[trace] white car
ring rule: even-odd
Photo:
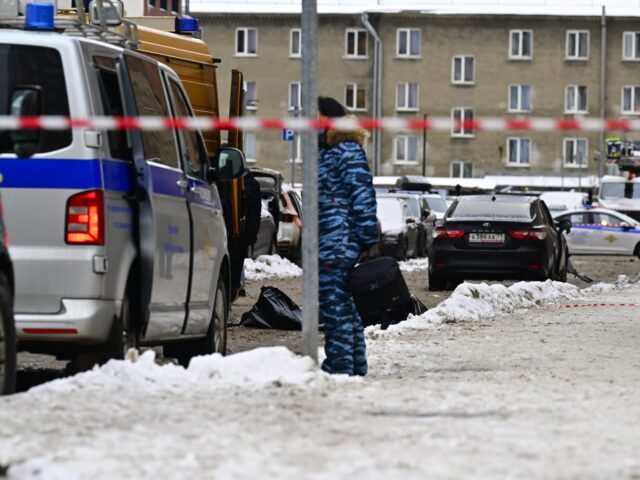
[[[566,234],[567,242],[570,254],[592,254],[635,255],[640,257],[640,223],[629,216],[613,210],[600,208],[580,209],[565,211],[555,216],[555,221],[566,220],[571,221],[572,225],[570,233]]]

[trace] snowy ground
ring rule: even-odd
[[[622,280],[581,290],[572,285],[551,282],[504,285],[464,284],[436,308],[386,331],[367,329],[371,374],[362,380],[328,376],[317,369],[309,359],[297,357],[284,348],[267,348],[224,357],[199,357],[186,369],[172,365],[156,366],[150,352],[133,361],[113,362],[85,374],[44,384],[22,394],[0,398],[0,464],[8,466],[8,478],[215,478],[224,479],[289,478],[293,479],[518,478],[640,478],[639,388],[640,384],[640,307],[635,303],[640,293],[638,278]]]

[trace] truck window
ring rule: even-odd
[[[93,58],[100,91],[100,95],[102,102],[104,115],[109,116],[124,116],[124,111],[119,83],[116,68],[117,59],[113,58],[97,56]],[[120,131],[108,130],[107,137],[111,155],[114,158],[127,160],[131,160],[130,150],[127,141],[126,131]]]
[[[199,176],[202,169],[201,160],[206,154],[199,138],[199,132],[192,130],[183,130],[180,135],[183,141],[185,154],[186,170],[188,174]],[[169,79],[169,87],[171,94],[175,117],[189,117],[193,116],[191,111],[188,106],[181,90],[173,79]]]
[[[158,66],[151,62],[127,55],[126,60],[130,75],[136,105],[139,116],[148,116],[169,117],[168,106]],[[142,131],[145,155],[148,160],[156,162],[175,168],[179,168],[176,143],[174,132],[170,130],[162,130],[158,131]]]
[[[36,85],[42,89],[42,115],[52,115],[69,116],[69,105],[61,56],[56,49],[37,46],[0,44],[0,114],[5,115],[9,113],[9,104],[11,93],[15,88],[27,85],[31,86]],[[40,145],[37,153],[44,153],[60,149],[69,146],[72,140],[71,130],[42,130]],[[13,151],[8,132],[2,132],[0,136],[0,153]]]

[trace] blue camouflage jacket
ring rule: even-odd
[[[346,132],[329,130],[323,142],[319,145],[318,162],[319,175],[318,182],[319,260],[320,265],[336,265],[350,267],[355,264],[361,252],[378,242],[375,191],[365,152],[361,146],[366,138],[366,131],[350,131]]]

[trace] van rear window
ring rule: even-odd
[[[9,113],[9,104],[12,90],[22,86],[40,86],[42,93],[42,115],[54,115],[69,116],[69,105],[62,62],[59,52],[52,48],[24,45],[0,44],[0,114],[5,115]],[[38,153],[44,153],[63,148],[71,144],[72,138],[71,130],[53,131],[49,130],[41,132],[41,139]],[[8,132],[1,132],[0,137],[0,152],[4,153],[13,151]]]

